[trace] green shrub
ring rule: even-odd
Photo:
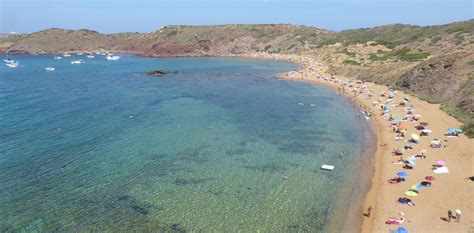
[[[463,125],[462,129],[464,130],[466,135],[470,138],[474,138],[474,120],[473,115],[469,113],[458,108],[457,108],[455,104],[448,102],[444,102],[446,103],[442,103],[440,108],[444,111],[449,113],[449,114],[453,116],[460,121]]]
[[[400,60],[409,61],[416,61],[423,60],[430,56],[430,54],[425,52],[421,52],[423,53],[407,53],[400,56]]]
[[[354,65],[362,65],[358,62],[353,60],[345,60],[341,63],[343,64]]]
[[[293,48],[297,46],[296,44],[291,44],[287,49],[287,50],[291,50]]]
[[[395,42],[383,40],[378,40],[375,42],[381,45],[385,45],[384,46],[390,49],[394,49],[397,46]]]
[[[433,44],[433,45],[438,43],[441,39],[441,37],[433,37],[430,39],[430,43]]]
[[[176,36],[178,34],[177,30],[174,30],[169,32],[166,34],[168,37]]]
[[[345,54],[351,57],[355,57],[356,55],[356,53],[352,52],[350,52],[346,49],[348,48],[344,48],[343,50],[336,52],[339,53]]]

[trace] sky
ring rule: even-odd
[[[0,0],[0,33],[14,32],[25,33],[51,28],[80,29],[85,28],[105,33],[128,32],[152,32],[165,25],[199,25],[288,23],[302,25],[309,25],[320,28],[336,31],[348,29],[364,28],[396,23],[420,25],[436,25],[472,19],[474,12],[473,0],[322,0],[127,0]]]

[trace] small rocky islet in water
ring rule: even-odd
[[[178,74],[178,71],[166,71],[162,69],[156,69],[158,70],[154,70],[143,73],[144,75],[149,76],[154,76],[159,77],[163,76],[167,74]]]

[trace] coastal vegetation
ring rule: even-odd
[[[343,64],[354,65],[362,65],[358,62],[353,60],[345,60],[341,63]]]

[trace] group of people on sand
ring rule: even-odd
[[[396,135],[395,140],[406,142],[403,149],[393,151],[393,155],[400,156],[400,159],[393,164],[403,164],[403,169],[414,169],[414,163],[408,160],[427,159],[427,150],[423,149],[407,160],[402,157],[405,151],[414,149],[414,146],[420,146],[421,140],[420,136],[428,136],[432,131],[426,128],[428,122],[420,120],[421,115],[415,114],[415,107],[408,97],[404,97],[402,101],[397,103],[395,99],[397,95],[397,90],[390,89],[381,93],[376,101],[373,101],[373,109],[379,109],[381,116],[390,122],[390,126]],[[369,89],[371,85],[359,80],[354,81],[349,79],[345,81],[336,78],[334,73],[324,76],[321,72],[315,77],[321,81],[331,82],[337,85],[338,93],[342,93],[349,97],[351,101],[358,102],[357,98],[362,96],[368,100],[376,96],[375,89]],[[407,191],[405,195],[409,194],[417,196],[421,188],[431,186],[431,182],[435,178],[431,176],[426,176],[433,179],[424,181]],[[407,139],[408,131],[407,127],[401,121],[414,124],[416,130],[422,130],[420,134],[413,133],[411,138]],[[410,206],[416,206],[410,197],[405,196],[398,199],[398,203]],[[400,213],[400,218],[396,219],[391,218],[385,223],[399,225],[405,221],[404,213]],[[448,213],[448,220],[455,219],[460,222],[461,212],[458,208],[454,216],[450,209]],[[401,108],[405,111],[405,115],[399,118],[392,113],[392,108]],[[407,180],[403,177],[397,177],[388,180],[389,183],[402,183]],[[370,218],[373,210],[372,206],[369,206],[365,215]],[[366,107],[363,112],[372,114],[371,108]],[[431,147],[436,148],[431,141]]]
[[[453,216],[453,214],[450,208],[448,211],[448,217],[447,221],[450,222],[451,222],[453,218],[456,219],[456,222],[460,222],[461,216],[461,212],[462,214],[461,210],[457,209],[455,211],[455,216]]]

